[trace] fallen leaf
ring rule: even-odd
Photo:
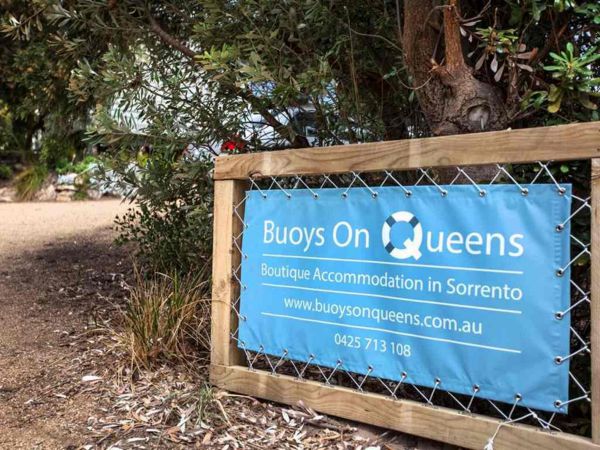
[[[92,382],[102,380],[102,377],[94,375],[87,375],[83,377],[82,378],[82,382]]]

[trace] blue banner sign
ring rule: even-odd
[[[415,186],[410,197],[399,187],[378,188],[376,197],[367,188],[278,191],[249,191],[245,209],[246,228],[243,237],[242,294],[239,345],[245,349],[360,374],[472,395],[513,404],[518,394],[520,405],[565,414],[568,397],[569,361],[558,359],[569,354],[570,317],[557,318],[556,313],[570,307],[569,269],[561,271],[569,263],[571,185],[563,185],[565,193],[559,193],[556,185],[530,185],[526,196],[514,185],[490,185],[483,196],[471,185],[441,186],[447,192],[444,196],[436,186]],[[561,232],[556,225],[567,222]]]

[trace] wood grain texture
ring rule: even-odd
[[[480,165],[515,162],[534,162],[540,160],[568,160],[600,157],[600,122],[576,124],[439,137],[336,146],[321,148],[310,148],[217,157],[214,177],[219,180],[230,179],[245,179],[249,177],[304,175],[325,173],[364,172],[386,170],[402,170],[423,167],[439,167],[459,165]]]
[[[211,361],[217,364],[231,365],[240,364],[243,360],[243,354],[231,341],[230,336],[231,330],[237,329],[237,316],[232,310],[231,306],[239,293],[239,285],[233,278],[233,268],[239,264],[240,258],[239,251],[233,246],[233,236],[240,232],[242,225],[234,214],[234,207],[244,198],[246,182],[228,180],[215,182],[214,207],[213,268],[212,306],[211,333]]]
[[[244,367],[236,366],[228,367],[211,365],[211,382],[224,389],[242,394],[254,396],[285,404],[294,405],[300,401],[319,412],[395,430],[464,447],[481,450],[496,430],[499,423],[497,420],[481,416],[464,414],[444,407],[432,407],[409,400],[394,400],[389,397],[333,386],[328,386],[312,381],[299,380],[290,376],[280,375],[275,376],[263,371],[251,371]],[[599,450],[600,446],[588,439],[562,433],[551,433],[531,426],[513,425],[503,425],[493,443],[494,450],[512,450],[517,449],[540,450]]]
[[[591,205],[592,209],[591,220],[591,308],[590,316],[591,326],[591,334],[590,339],[592,352],[591,355],[591,369],[592,377],[591,388],[592,410],[592,438],[594,442],[600,444],[600,159],[594,158],[591,162]]]

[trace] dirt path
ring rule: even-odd
[[[0,204],[0,448],[49,449],[77,448],[83,443],[86,425],[94,410],[94,398],[86,394],[86,384],[82,380],[86,365],[77,359],[93,341],[93,336],[81,338],[87,322],[124,294],[120,280],[127,264],[123,250],[112,246],[114,235],[111,229],[114,216],[126,209],[118,200],[96,202]]]
[[[116,304],[122,304],[127,294],[124,281],[132,275],[128,251],[113,245],[112,219],[127,208],[116,201],[95,202],[0,204],[0,449],[57,449],[204,448],[208,449],[239,448],[333,448],[414,449],[441,450],[451,447],[412,437],[347,422],[331,420],[298,406],[289,407],[206,389],[200,368],[197,374],[166,365],[139,375],[134,384],[123,377],[123,355],[110,346]]]

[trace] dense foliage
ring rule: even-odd
[[[172,152],[164,150],[148,160],[143,167],[127,164],[127,167],[116,168],[123,176],[124,189],[133,188],[129,195],[137,204],[116,222],[121,231],[120,243],[131,242],[136,243],[142,264],[162,273],[189,273],[200,267],[206,266],[211,253],[212,241],[212,181],[208,173],[212,166],[212,161],[205,159],[193,162],[175,161]]]
[[[74,103],[69,100],[67,92],[72,72],[78,62],[65,56],[57,42],[58,36],[66,32],[71,39],[79,39],[79,30],[63,31],[48,15],[48,1],[2,0],[0,7],[0,161],[27,163],[39,159],[40,149],[47,160],[41,162],[50,167],[59,159],[69,160],[82,153],[86,146],[83,139],[91,103]],[[81,55],[91,60],[104,52],[102,45],[82,51]]]
[[[160,267],[166,262],[179,270],[189,270],[193,261],[205,262],[210,246],[210,157],[221,150],[252,151],[424,136],[433,134],[541,125],[598,119],[600,19],[600,6],[594,1],[552,0],[438,1],[428,0],[343,1],[293,0],[206,1],[116,2],[35,0],[30,2],[4,1],[3,41],[18,47],[6,67],[21,67],[9,75],[19,82],[1,84],[23,86],[28,95],[38,95],[29,103],[67,105],[70,112],[81,108],[90,114],[89,138],[131,161],[142,147],[152,150],[134,172],[128,164],[119,164],[141,209],[122,218],[123,239],[139,242],[142,253]],[[199,163],[185,154],[201,155]],[[203,257],[189,258],[198,251]]]

